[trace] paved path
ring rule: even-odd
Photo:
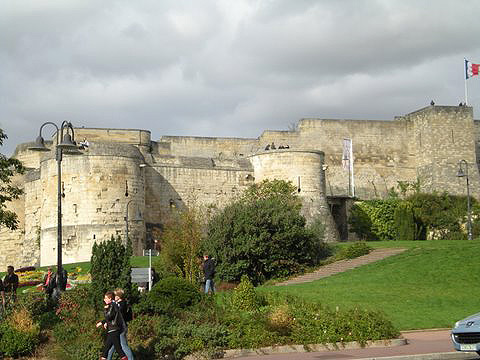
[[[309,282],[333,275],[342,272],[355,268],[359,266],[378,261],[387,257],[395,255],[405,251],[407,249],[401,248],[387,248],[385,249],[375,249],[368,254],[357,258],[337,261],[331,264],[326,265],[313,272],[302,275],[277,284],[276,286],[304,283]]]
[[[370,348],[330,351],[315,352],[307,353],[294,353],[241,357],[235,359],[254,360],[313,360],[321,360],[336,359],[340,360],[359,359],[367,359],[371,360],[375,359],[388,358],[388,360],[419,360],[434,359],[438,360],[455,359],[479,359],[476,353],[464,353],[455,351],[450,339],[450,330],[432,330],[430,331],[403,332],[402,336],[407,339],[408,343],[407,345],[380,348]]]

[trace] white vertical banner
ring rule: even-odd
[[[353,143],[351,139],[350,140],[350,155],[349,160],[351,181],[351,187],[352,191],[351,193],[352,197],[355,197],[355,191],[354,174],[354,170],[353,163],[354,165],[353,148]]]
[[[344,170],[348,170],[349,168],[350,151],[351,145],[351,139],[343,139],[343,146],[342,161],[342,165]]]
[[[354,197],[355,195],[354,175],[353,160],[353,144],[351,139],[343,139],[342,165],[344,170],[348,170],[349,174],[349,178],[348,195]]]

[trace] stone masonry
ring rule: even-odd
[[[79,155],[65,155],[62,164],[63,256],[65,263],[89,260],[93,243],[118,235],[125,239],[127,210],[129,234],[136,254],[155,243],[163,224],[173,211],[195,205],[221,209],[228,201],[238,197],[250,183],[276,178],[290,181],[297,187],[303,203],[303,212],[308,221],[318,217],[324,218],[327,241],[339,241],[338,203],[342,209],[348,209],[348,172],[342,168],[342,142],[345,137],[353,140],[355,193],[359,199],[383,198],[398,181],[419,182],[423,191],[447,191],[453,194],[466,194],[465,178],[456,178],[459,159],[468,161],[472,196],[480,199],[480,186],[477,155],[480,149],[480,121],[474,120],[472,108],[464,106],[430,106],[389,121],[355,120],[301,119],[295,131],[266,131],[257,139],[165,136],[154,142],[148,130],[77,128],[74,135],[78,143],[85,137],[91,145]],[[27,173],[14,179],[25,191],[23,197],[7,205],[19,216],[19,229],[14,232],[0,227],[0,268],[10,264],[16,267],[30,265],[48,265],[56,263],[57,166],[53,152],[38,153],[28,150],[30,143],[18,145],[14,155],[30,169]],[[276,144],[276,150],[265,150],[266,145]],[[281,144],[289,149],[277,149]]]

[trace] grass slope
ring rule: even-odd
[[[480,262],[476,258],[480,251],[480,240],[469,241],[370,242],[371,247],[405,247],[409,249],[404,253],[327,278],[304,284],[275,287],[271,286],[258,288],[262,292],[275,292],[300,296],[308,300],[319,301],[332,307],[350,308],[357,307],[383,310],[386,314],[400,330],[445,327],[451,327],[454,322],[466,316],[480,311],[480,303],[478,299],[477,290],[480,283]]]

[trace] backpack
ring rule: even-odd
[[[124,317],[125,322],[128,322],[132,320],[133,318],[133,313],[131,305],[128,302],[126,307],[125,314],[125,319]]]

